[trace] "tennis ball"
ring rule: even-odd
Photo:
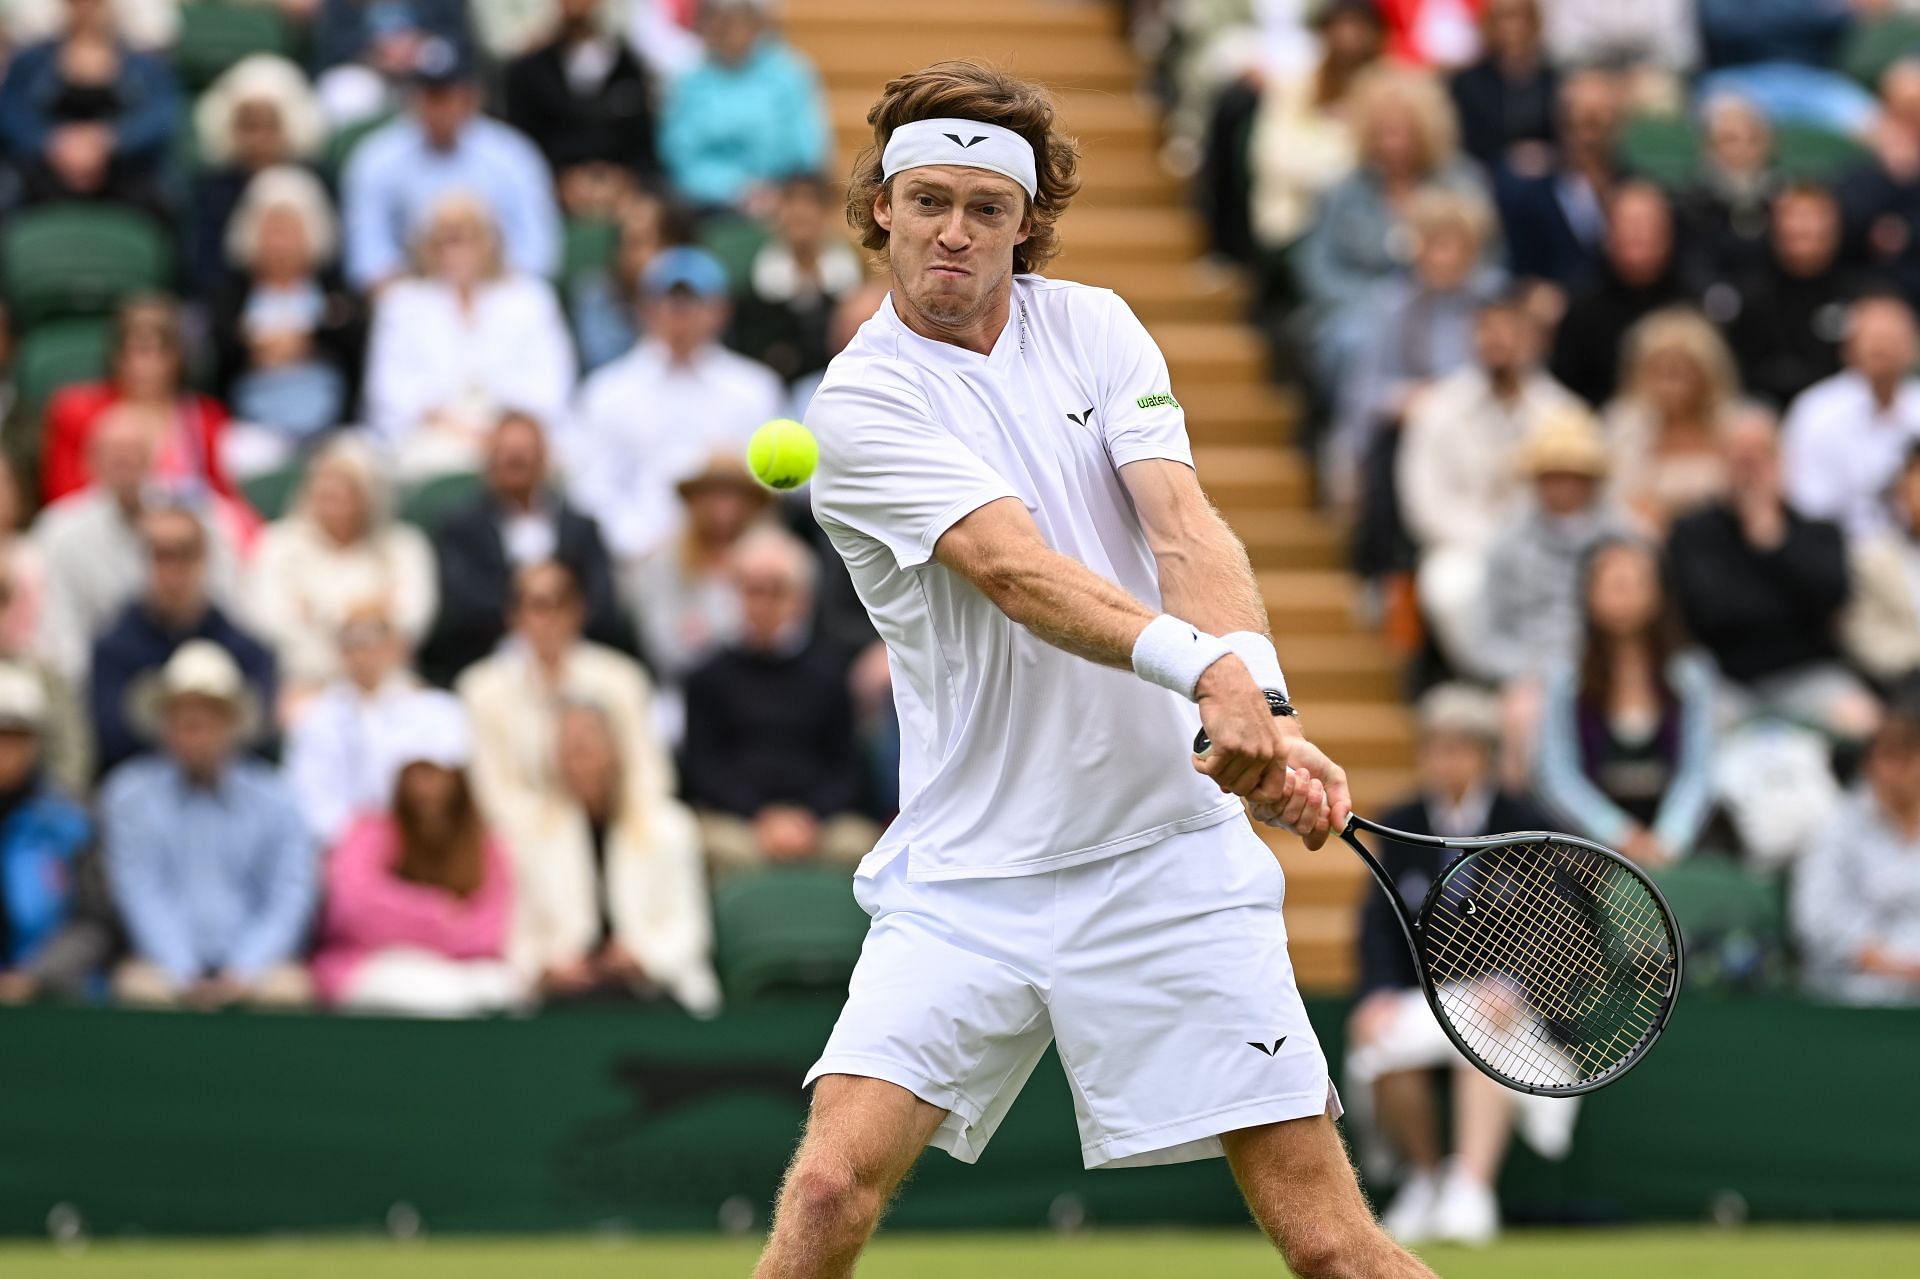
[[[812,433],[801,423],[790,419],[774,419],[762,425],[751,437],[748,447],[748,463],[754,475],[764,484],[776,490],[789,490],[807,482],[817,466],[819,454],[818,444]]]

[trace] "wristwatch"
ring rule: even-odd
[[[1267,688],[1264,692],[1272,715],[1276,717],[1285,717],[1298,718],[1298,711],[1292,704],[1285,693]]]

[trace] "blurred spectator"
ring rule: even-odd
[[[732,324],[728,345],[766,365],[787,382],[824,369],[829,361],[829,331],[836,302],[864,282],[866,274],[860,255],[840,236],[840,208],[831,184],[823,177],[806,173],[782,180],[774,216],[774,237],[756,253]]]
[[[524,898],[516,950],[549,998],[571,998],[615,989],[638,994],[665,991],[698,1013],[713,1010],[719,993],[707,963],[708,925],[699,869],[697,833],[689,813],[673,798],[673,765],[653,724],[650,683],[634,660],[581,637],[585,613],[578,586],[564,566],[552,562],[527,566],[515,574],[514,640],[463,674],[458,686],[475,724],[475,779],[481,797],[513,854]],[[599,724],[575,722],[569,712],[584,708]]]
[[[126,301],[115,317],[107,381],[67,386],[52,396],[45,413],[41,486],[42,501],[50,503],[86,487],[90,480],[88,440],[107,416],[132,418],[152,442],[152,474],[162,479],[203,484],[228,497],[234,496],[221,460],[222,439],[227,422],[226,410],[215,400],[188,388],[179,309],[171,300],[149,294]]]
[[[1705,98],[1730,90],[1750,99],[1772,119],[1783,124],[1803,125],[1842,135],[1859,135],[1871,125],[1874,112],[1873,98],[1835,65],[1841,60],[1854,8],[1873,8],[1884,0],[1863,0],[1858,4],[1820,0],[1692,0],[1713,70],[1702,76],[1697,87]]]
[[[1564,1154],[1575,1111],[1564,1102],[1524,1097],[1499,1087],[1465,1062],[1443,1033],[1421,993],[1402,931],[1385,896],[1370,892],[1361,911],[1358,945],[1360,973],[1357,1000],[1348,1022],[1349,1053],[1343,1088],[1363,1137],[1378,1131],[1409,1171],[1380,1221],[1400,1241],[1487,1242],[1499,1228],[1494,1187],[1518,1109],[1523,1133],[1541,1145],[1542,1126],[1554,1138],[1549,1154]],[[1491,766],[1499,718],[1492,696],[1466,684],[1443,684],[1429,691],[1419,704],[1418,795],[1383,815],[1382,821],[1410,833],[1467,838],[1546,825],[1528,802],[1499,789]],[[1431,846],[1381,841],[1381,862],[1408,908],[1416,910],[1455,852]],[[1447,1160],[1432,1095],[1435,1068],[1447,1068],[1452,1097],[1455,1156]]]
[[[780,413],[784,401],[780,379],[764,366],[719,345],[728,315],[725,269],[711,255],[694,248],[675,248],[657,254],[648,265],[642,285],[644,335],[631,352],[588,377],[579,394],[566,458],[570,489],[581,506],[597,518],[615,555],[624,560],[639,558],[669,543],[679,528],[679,510],[672,486],[717,450],[743,447],[753,430]]]
[[[1700,40],[1695,18],[1695,0],[1611,0],[1603,5],[1587,0],[1543,0],[1546,42],[1552,60],[1562,67],[1599,64],[1630,69],[1631,95],[1639,106],[1674,106],[1678,100],[1678,82],[1688,76],[1700,60]]]
[[[1456,155],[1456,129],[1451,106],[1438,82],[1421,72],[1383,65],[1368,70],[1356,80],[1349,109],[1358,153],[1357,168],[1327,191],[1316,222],[1292,257],[1299,284],[1309,304],[1295,318],[1312,337],[1316,365],[1326,386],[1337,387],[1365,342],[1365,302],[1373,285],[1405,274],[1411,259],[1405,217],[1413,197],[1428,185],[1473,197],[1485,197],[1484,185],[1471,164]]]
[[[541,149],[556,176],[561,205],[574,216],[609,213],[619,191],[636,179],[654,177],[660,171],[655,149],[656,128],[651,78],[610,24],[619,12],[614,0],[557,0],[557,26],[548,39],[515,58],[505,70],[507,120]],[[540,5],[543,14],[556,6]]]
[[[488,65],[501,67],[535,48],[551,34],[560,7],[567,0],[468,0],[468,8],[479,49]],[[616,16],[609,11],[603,23],[610,31],[616,23]]]
[[[1885,497],[1910,444],[1920,436],[1920,380],[1911,375],[1920,347],[1913,314],[1901,299],[1872,295],[1851,306],[1844,352],[1846,369],[1811,386],[1792,402],[1783,426],[1782,447],[1787,499],[1802,516],[1839,523],[1851,536],[1863,536],[1886,528],[1889,521]]]
[[[1595,280],[1574,293],[1557,330],[1551,365],[1556,378],[1593,406],[1604,404],[1615,392],[1618,374],[1618,354],[1627,331],[1652,311],[1687,300],[1676,258],[1672,214],[1665,195],[1650,183],[1634,181],[1619,186],[1608,199],[1604,257]]]
[[[86,813],[47,783],[41,756],[48,711],[42,684],[32,670],[13,663],[0,663],[0,1005],[28,1002],[45,987],[70,995],[84,985],[85,972],[71,969],[72,949],[54,944],[68,920],[77,864],[91,837]]]
[[[1840,662],[1834,632],[1850,586],[1843,535],[1837,525],[1805,517],[1787,505],[1782,488],[1780,452],[1773,420],[1765,410],[1750,406],[1732,412],[1721,429],[1729,486],[1727,498],[1676,522],[1666,548],[1673,589],[1689,631],[1714,658],[1722,678],[1722,718],[1728,722],[1763,713],[1811,724],[1838,738],[1858,740],[1870,733],[1878,713],[1872,696]]]
[[[1455,73],[1448,84],[1460,123],[1463,149],[1493,174],[1509,167],[1537,173],[1550,163],[1559,75],[1543,54],[1539,0],[1488,0],[1480,15],[1483,51],[1479,60]]]
[[[1374,288],[1363,324],[1369,340],[1360,347],[1347,383],[1339,389],[1337,421],[1325,453],[1325,490],[1338,505],[1351,503],[1363,464],[1383,430],[1398,425],[1412,400],[1439,379],[1472,362],[1475,316],[1500,285],[1498,274],[1484,263],[1484,250],[1492,230],[1492,210],[1484,200],[1435,188],[1422,191],[1409,202],[1404,222],[1414,242],[1412,268],[1407,277],[1388,279]]]
[[[38,636],[0,632],[0,669],[24,672],[37,684],[36,755],[49,780],[70,796],[85,797],[94,779],[93,742],[87,716],[74,685],[51,662],[42,658],[34,643]],[[0,616],[10,611],[19,589],[16,576],[21,570],[19,565],[0,558]]]
[[[0,570],[8,584],[7,598],[0,605],[0,653],[27,652],[40,643],[45,605],[45,573],[41,552],[32,540],[22,535],[27,510],[14,458],[0,451]]]
[[[1829,825],[1826,837],[1814,839],[1795,869],[1790,900],[1792,926],[1801,951],[1804,983],[1811,992],[1840,1002],[1863,1004],[1920,1004],[1920,709],[1909,692],[1893,701],[1862,763],[1862,783]]]
[[[1860,290],[1860,279],[1841,259],[1842,236],[1839,207],[1831,191],[1821,187],[1799,185],[1783,188],[1772,203],[1766,259],[1738,288],[1738,309],[1727,328],[1745,386],[1781,408],[1813,383],[1840,371],[1848,305]]]
[[[819,172],[828,158],[830,138],[822,91],[810,63],[769,28],[766,0],[699,0],[698,23],[706,54],[700,63],[675,80],[667,92],[660,120],[660,152],[674,187],[698,207],[733,206],[749,202],[770,184],[793,174]]]
[[[516,889],[510,860],[481,818],[468,777],[472,740],[459,700],[443,692],[413,693],[381,747],[393,779],[389,804],[355,822],[326,856],[325,900],[312,968],[314,986],[324,1003],[354,1011],[437,1017],[471,1016],[511,1009],[524,999],[524,984],[506,959]]]
[[[257,635],[274,649],[285,710],[291,710],[341,674],[338,638],[344,624],[357,605],[379,604],[408,650],[422,641],[436,610],[436,577],[432,549],[421,531],[394,518],[389,489],[372,449],[355,437],[340,437],[314,457],[292,510],[263,533],[244,580],[244,614]]]
[[[260,173],[248,186],[227,229],[226,254],[238,273],[214,295],[212,322],[220,385],[236,417],[222,450],[232,470],[254,474],[285,463],[296,448],[347,419],[366,335],[366,310],[335,269],[339,227],[323,185],[307,171],[283,165]]]
[[[130,49],[116,34],[113,10],[107,0],[65,0],[65,22],[59,35],[22,49],[13,56],[0,83],[0,142],[19,164],[26,200],[101,199],[137,205],[158,212],[163,206],[158,182],[178,112],[177,91],[170,67],[160,58]]]
[[[250,696],[261,708],[274,706],[275,673],[271,653],[210,600],[206,586],[209,534],[200,517],[188,508],[159,506],[142,513],[139,527],[148,562],[143,597],[125,607],[118,619],[94,642],[89,673],[89,703],[101,771],[109,770],[153,742],[133,715],[128,698],[139,676],[164,666],[183,645],[203,639],[228,655],[245,674]]]
[[[1717,432],[1721,417],[1740,392],[1730,352],[1714,327],[1696,311],[1678,307],[1655,311],[1627,332],[1622,356],[1623,384],[1620,394],[1607,406],[1604,417],[1612,459],[1610,474],[1614,497],[1651,533],[1661,537],[1675,518],[1724,495],[1727,478]]]
[[[1477,642],[1487,549],[1521,488],[1517,458],[1523,442],[1551,416],[1576,407],[1572,396],[1538,367],[1540,340],[1534,319],[1517,296],[1488,301],[1476,316],[1474,330],[1475,363],[1438,381],[1410,404],[1396,463],[1396,485],[1402,521],[1418,550],[1417,588],[1421,609],[1443,654],[1468,653]]]
[[[598,642],[621,645],[627,634],[615,596],[611,563],[597,525],[550,488],[547,443],[538,421],[512,411],[502,417],[488,441],[484,490],[437,525],[432,535],[439,580],[437,615],[420,655],[420,671],[436,684],[449,684],[466,667],[491,653],[505,632],[513,577],[520,568],[552,559],[568,567],[586,600],[586,633]]]
[[[150,478],[155,443],[135,417],[109,414],[94,433],[88,448],[93,484],[43,509],[33,528],[32,541],[44,565],[44,594],[39,642],[40,652],[74,686],[84,682],[92,643],[139,593],[146,574],[146,554],[138,526],[142,511],[167,497]],[[216,599],[229,598],[234,577],[234,555],[228,540],[216,530],[210,530],[210,590]]]
[[[1848,656],[1857,667],[1883,686],[1891,686],[1920,670],[1920,541],[1920,441],[1910,441],[1889,495],[1890,519],[1889,526],[1850,545],[1852,591],[1841,631]]]
[[[560,226],[551,173],[536,147],[511,126],[480,114],[481,93],[464,54],[443,39],[421,41],[414,61],[408,113],[370,133],[353,151],[342,176],[342,203],[346,226],[346,272],[352,285],[367,290],[388,284],[406,271],[406,247],[448,195],[463,191],[480,202],[498,229],[499,252],[506,266],[524,276],[546,278],[560,266]]]
[[[15,339],[11,315],[4,301],[0,299],[0,426],[11,420],[18,401],[18,389],[15,383]]]
[[[812,618],[816,569],[811,551],[786,531],[767,527],[745,535],[733,552],[733,570],[742,603],[742,635],[689,676],[686,687],[687,729],[684,747],[684,793],[700,813],[702,835],[712,873],[722,875],[775,863],[814,860],[850,867],[871,849],[880,831],[860,810],[862,771],[850,682],[851,654],[813,633]]]
[[[1478,53],[1478,35],[1473,22],[1473,6],[1453,0],[1376,0],[1388,30],[1388,55],[1397,61],[1411,65],[1448,70],[1465,64]]]
[[[1708,98],[1698,113],[1705,145],[1693,184],[1677,199],[1676,218],[1695,276],[1716,283],[1748,279],[1766,260],[1770,206],[1779,182],[1773,168],[1773,135],[1766,116],[1752,103],[1734,94],[1724,93]]]
[[[1655,549],[1638,541],[1618,540],[1596,545],[1583,567],[1581,593],[1584,634],[1574,661],[1549,679],[1539,736],[1536,782],[1541,802],[1573,831],[1618,850],[1645,868],[1656,869],[1691,853],[1712,809],[1715,681],[1710,663],[1687,650],[1678,617],[1664,592]]]
[[[318,75],[316,87],[330,119],[341,127],[379,116],[390,110],[418,65],[423,49],[434,43],[449,49],[466,48],[470,39],[466,0],[319,0],[312,24],[312,63]]]
[[[710,962],[712,934],[705,874],[690,817],[676,801],[653,792],[652,770],[633,767],[621,745],[614,717],[602,703],[568,703],[559,710],[555,747],[562,786],[574,812],[556,814],[558,836],[527,869],[540,901],[522,915],[524,958],[542,969],[549,998],[572,998],[599,993],[650,998],[668,995],[697,1016],[718,1010],[720,990]]]
[[[719,647],[737,640],[741,627],[741,600],[733,572],[732,555],[739,540],[770,507],[774,495],[754,479],[735,453],[715,454],[702,470],[681,480],[676,489],[685,509],[685,530],[673,545],[661,548],[638,565],[631,597],[641,602],[637,618],[649,667],[661,684],[674,688]]]
[[[393,796],[393,761],[385,752],[385,743],[401,739],[420,683],[407,668],[408,649],[381,603],[363,603],[349,609],[336,634],[340,675],[315,695],[289,730],[284,761],[288,779],[310,828],[323,845],[331,846],[341,838],[357,817],[385,810]]]
[[[567,282],[567,306],[584,372],[593,372],[625,354],[637,342],[642,283],[647,267],[663,249],[695,242],[695,228],[691,214],[668,195],[640,189],[623,195],[616,204],[618,239],[612,261],[601,270],[586,271]]]
[[[1836,189],[1844,212],[1851,254],[1877,279],[1893,284],[1911,301],[1920,296],[1920,59],[1905,56],[1889,65],[1879,80],[1881,118],[1869,137],[1872,156],[1843,178]]]
[[[1361,72],[1381,57],[1383,30],[1377,6],[1370,0],[1333,0],[1315,10],[1318,60],[1297,69],[1276,68],[1272,74],[1223,90],[1213,112],[1211,150],[1226,153],[1210,161],[1214,186],[1207,193],[1216,249],[1233,256],[1252,257],[1256,243],[1269,251],[1285,249],[1311,227],[1323,193],[1351,171],[1355,160],[1350,115],[1352,89]],[[1234,162],[1240,155],[1242,116],[1252,110],[1251,136],[1244,145],[1250,191],[1244,192]],[[1250,214],[1241,211],[1250,194]]]
[[[102,790],[101,818],[106,864],[114,897],[131,938],[133,954],[114,974],[114,991],[123,1002],[215,1008],[237,1002],[297,1004],[308,1000],[311,986],[298,958],[315,902],[318,857],[287,786],[270,766],[239,753],[238,744],[252,734],[261,714],[256,696],[228,651],[208,639],[186,642],[138,692],[143,729],[163,743],[162,753],[117,768]]]
[[[1569,73],[1560,80],[1557,91],[1555,150],[1548,153],[1527,148],[1509,154],[1507,165],[1496,176],[1496,195],[1511,268],[1515,277],[1547,281],[1563,292],[1584,286],[1599,270],[1607,225],[1607,207],[1615,189],[1624,180],[1617,152],[1625,113],[1618,78],[1611,72],[1589,69]]]
[[[230,272],[226,247],[233,236],[228,225],[254,177],[278,167],[314,163],[327,139],[327,125],[304,71],[295,63],[271,54],[253,54],[238,61],[211,84],[192,108],[200,171],[193,184],[189,233],[191,279],[200,292],[227,282]]]
[[[163,53],[175,43],[180,27],[179,0],[108,0],[107,5],[115,31],[130,47],[148,53]],[[58,37],[69,20],[69,8],[65,0],[9,0],[0,10],[0,27],[4,27],[4,43],[16,48]]]
[[[375,306],[368,354],[366,414],[370,427],[395,454],[401,475],[411,477],[477,469],[487,431],[501,410],[513,408],[552,421],[563,411],[575,377],[575,361],[564,315],[550,283],[503,261],[497,229],[484,204],[468,195],[451,194],[438,199],[417,232],[416,247],[420,276],[395,282],[382,291]]]
[[[1520,461],[1532,492],[1488,545],[1479,642],[1469,654],[1450,654],[1465,670],[1507,681],[1537,679],[1556,664],[1571,659],[1578,648],[1581,610],[1579,566],[1595,545],[1625,530],[1604,496],[1608,462],[1605,439],[1593,417],[1582,408],[1554,411],[1536,426],[1523,445]]]
[[[627,40],[660,83],[670,83],[698,64],[703,55],[701,39],[691,28],[698,7],[683,0],[631,0],[626,9],[624,30]]]

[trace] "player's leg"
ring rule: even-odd
[[[848,1275],[896,1189],[948,1112],[922,1100],[897,1085],[873,1078],[834,1074],[821,1077],[816,1084],[806,1132],[782,1185],[772,1232],[755,1273],[756,1279],[833,1279]]]
[[[1300,1279],[1433,1279],[1433,1272],[1391,1240],[1375,1222],[1362,1193],[1334,1122],[1323,1114],[1224,1133],[1220,1138],[1233,1172],[1255,1218]]]

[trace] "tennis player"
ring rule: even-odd
[[[1344,775],[1298,728],[1245,551],[1201,493],[1164,357],[1114,293],[1036,275],[1058,250],[1055,224],[1077,187],[1075,143],[1057,131],[1045,90],[976,63],[946,62],[889,83],[870,114],[875,143],[857,159],[847,203],[851,224],[890,261],[891,294],[828,371],[806,417],[822,446],[812,502],[888,649],[902,740],[901,814],[856,873],[855,894],[873,920],[843,1012],[807,1081],[815,1085],[807,1130],[786,1179],[759,1273],[765,1279],[847,1275],[899,1182],[927,1143],[976,1161],[1050,1041],[1070,1077],[1087,1167],[1149,1165],[1225,1155],[1257,1219],[1300,1276],[1430,1276],[1375,1226],[1334,1125],[1340,1107],[1295,984],[1281,919],[1282,873],[1242,806],[1319,846],[1350,807]],[[1202,724],[1215,744],[1203,759],[1189,753]]]

